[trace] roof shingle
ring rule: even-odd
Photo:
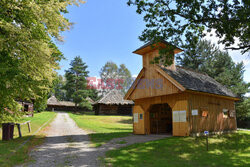
[[[216,80],[205,74],[200,73],[195,71],[186,69],[182,67],[176,66],[176,71],[173,71],[163,67],[160,68],[164,71],[179,83],[184,87],[189,90],[197,91],[202,92],[210,93],[220,95],[234,97],[236,97],[237,96],[224,86],[216,81]]]
[[[112,104],[121,105],[134,104],[134,102],[130,100],[124,100],[124,96],[123,93],[115,89],[113,90],[112,90],[99,100],[96,102],[94,103],[97,104]]]

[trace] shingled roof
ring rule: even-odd
[[[196,91],[209,93],[226,96],[235,97],[237,96],[224,86],[216,81],[216,80],[205,74],[204,74],[178,66],[176,66],[176,70],[174,71],[161,66],[161,69],[164,71],[174,79],[180,84],[187,89],[190,90]]]
[[[114,104],[119,105],[123,105],[134,104],[134,102],[130,100],[124,100],[123,97],[124,97],[123,93],[115,89],[113,90],[112,90],[99,100],[96,102],[94,103],[97,104],[110,104],[110,105]]]
[[[47,101],[47,105],[62,106],[69,106],[67,107],[72,106],[72,107],[75,106],[75,103],[68,101],[59,101],[55,96],[51,96]]]

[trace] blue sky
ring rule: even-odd
[[[142,16],[137,14],[134,7],[127,6],[127,0],[90,0],[85,3],[80,5],[80,7],[72,6],[68,7],[69,13],[65,15],[70,21],[75,23],[71,30],[63,33],[65,43],[57,43],[57,45],[67,59],[62,61],[61,60],[59,74],[63,75],[65,70],[69,68],[70,61],[76,56],[80,55],[83,61],[87,63],[90,76],[99,76],[99,72],[102,66],[108,61],[112,61],[119,65],[124,63],[133,75],[137,75],[142,67],[142,61],[141,56],[133,54],[132,51],[144,44],[139,41],[138,37],[145,27]],[[241,55],[239,51],[228,51],[234,61],[238,62],[243,60],[246,67],[246,71],[244,77],[246,81],[250,82],[250,59],[245,55]]]
[[[128,7],[126,3],[128,0],[107,0],[103,1],[92,0],[78,7],[74,6],[68,8],[70,13],[65,16],[71,21],[75,23],[71,30],[63,33],[65,41],[64,43],[57,43],[57,45],[67,59],[67,60],[60,63],[61,67],[60,74],[64,74],[65,69],[69,69],[69,63],[75,56],[80,55],[83,60],[89,66],[90,76],[99,76],[99,72],[102,66],[108,61],[112,61],[119,65],[120,64],[124,63],[131,72],[133,74],[138,74],[142,66],[141,60],[141,56],[133,54],[132,52],[143,44],[143,43],[139,41],[138,37],[144,28],[144,23],[141,16],[137,15],[134,8]]]

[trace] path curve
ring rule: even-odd
[[[54,120],[49,127],[45,132],[46,137],[45,141],[42,145],[31,151],[30,155],[35,161],[30,164],[26,164],[25,166],[35,167],[62,166],[74,166],[78,167],[92,166],[90,167],[100,166],[98,159],[100,156],[103,157],[107,151],[118,148],[137,143],[142,143],[150,141],[155,140],[161,139],[170,136],[164,135],[131,135],[127,137],[113,139],[104,145],[100,147],[96,148],[90,147],[90,143],[89,138],[87,132],[79,128],[74,121],[70,118],[68,114],[66,113],[59,112]]]

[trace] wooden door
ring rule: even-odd
[[[145,118],[144,111],[140,105],[135,105],[133,108],[133,126],[134,134],[145,134]]]

